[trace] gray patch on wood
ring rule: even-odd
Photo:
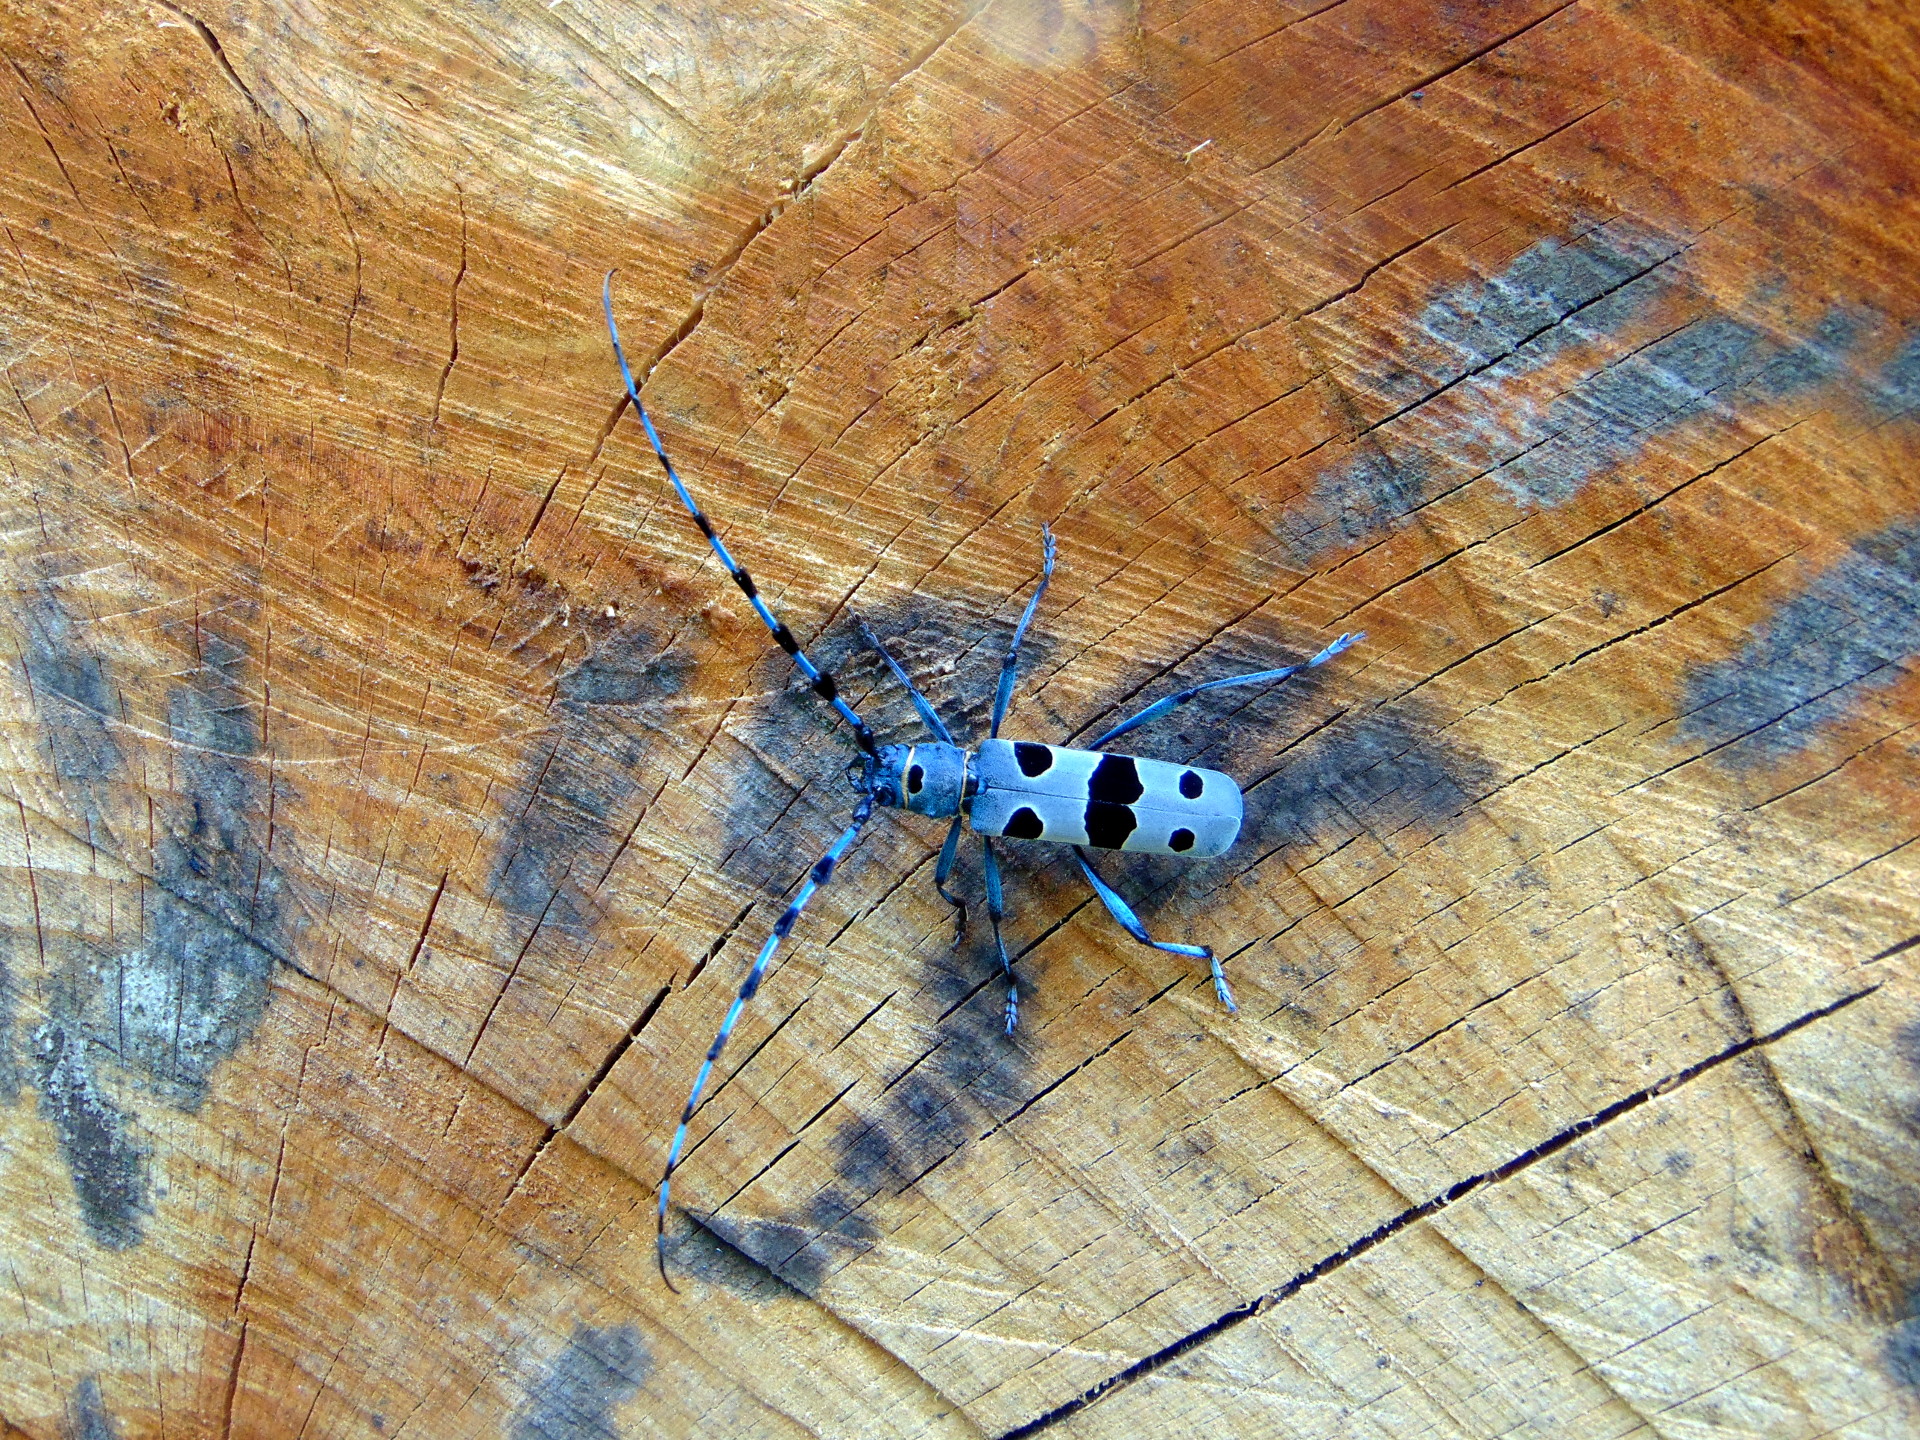
[[[1038,1089],[1026,1054],[1003,1031],[1004,990],[996,964],[972,972],[937,970],[929,992],[934,1008],[928,1019],[933,1046],[895,1075],[876,1077],[874,1096],[838,1126],[827,1147],[839,1184],[823,1188],[800,1210],[773,1220],[741,1219],[722,1212],[702,1218],[704,1226],[801,1293],[814,1298],[831,1275],[873,1248],[884,1232],[861,1212],[865,1205],[882,1194],[905,1195],[931,1170],[1010,1117]]]
[[[682,690],[687,666],[679,655],[654,653],[652,637],[632,628],[597,637],[591,657],[559,678],[555,693],[556,730],[527,756],[516,791],[502,805],[511,817],[495,850],[491,892],[510,916],[523,923],[515,946],[530,944],[537,929],[544,945],[586,943],[605,911],[595,892],[628,834],[641,785],[638,769],[649,744],[644,730],[658,728],[647,707]]]
[[[1890,418],[1908,413],[1920,406],[1920,333],[1907,340],[1876,376],[1872,399],[1876,409],[1883,417]]]
[[[97,1378],[91,1375],[81,1378],[74,1390],[70,1407],[73,1421],[69,1433],[73,1440],[118,1440],[118,1430],[106,1408]]]
[[[652,1357],[638,1329],[629,1323],[606,1327],[577,1325],[564,1348],[544,1373],[528,1386],[526,1399],[516,1415],[510,1434],[513,1440],[614,1440],[622,1433],[614,1414],[642,1385],[653,1367]]]
[[[16,1037],[17,1005],[16,984],[8,958],[15,939],[12,932],[0,930],[0,1105],[11,1105],[19,1099],[21,1079]]]
[[[104,1090],[94,1072],[92,1046],[77,1027],[54,1019],[34,1032],[33,1051],[41,1114],[54,1128],[89,1236],[105,1249],[122,1250],[136,1245],[143,1236],[143,1216],[150,1211],[146,1190],[146,1152],[130,1137],[128,1117]]]
[[[1829,311],[1808,335],[1782,342],[1752,324],[1710,311],[1667,336],[1581,379],[1547,406],[1543,439],[1526,436],[1526,450],[1491,471],[1491,478],[1519,503],[1540,506],[1564,505],[1597,475],[1635,459],[1651,440],[1710,413],[1734,414],[1757,402],[1785,398],[1827,383],[1847,370],[1846,355],[1861,334],[1861,320],[1848,311]]]
[[[1685,681],[1679,731],[1684,740],[1709,747],[1724,746],[1720,758],[1734,764],[1754,765],[1776,761],[1811,746],[1820,728],[1839,719],[1867,693],[1893,684],[1907,672],[1906,662],[1920,652],[1920,518],[1906,518],[1856,542],[1851,551],[1755,627],[1749,640],[1735,656],[1695,669]]]
[[[90,828],[102,823],[100,785],[119,773],[124,759],[106,720],[115,706],[103,663],[93,654],[53,583],[45,579],[25,591],[17,616],[23,663],[49,744],[56,776],[69,803],[79,803]]]
[[[1409,833],[1422,840],[1456,825],[1476,801],[1498,784],[1495,770],[1481,755],[1451,743],[1418,703],[1406,702],[1347,714],[1281,753],[1277,770],[1247,789],[1247,819],[1236,851],[1253,858],[1279,848],[1312,848],[1327,854],[1364,832],[1394,853],[1410,848]]]
[[[241,646],[205,628],[199,637],[203,662],[169,696],[169,720],[181,796],[154,845],[156,890],[148,914],[147,943],[123,956],[112,994],[111,1033],[100,1036],[169,1103],[191,1112],[204,1100],[214,1069],[252,1035],[267,1005],[274,956],[253,937],[275,932],[285,883],[254,833],[264,828],[268,803],[257,713],[244,697],[237,674],[248,658]]]
[[[254,833],[265,826],[269,797],[259,747],[259,718],[239,683],[247,651],[216,628],[202,625],[195,634],[202,662],[168,693],[168,721],[177,796],[156,805],[152,883],[145,885],[139,943],[109,949],[64,932],[46,936],[46,1014],[30,1040],[42,1111],[54,1127],[90,1236],[104,1247],[124,1248],[139,1242],[148,1202],[145,1153],[131,1137],[131,1117],[106,1075],[115,1070],[171,1105],[190,1112],[203,1102],[216,1067],[252,1035],[266,1007],[274,958],[267,941],[278,930],[283,879]],[[50,586],[42,585],[29,597],[25,619],[28,666],[63,787],[102,849],[114,845],[109,798],[119,789],[140,789],[106,720],[115,688],[108,665],[87,651],[75,623]],[[0,996],[0,1040],[11,1025],[11,983]],[[0,1073],[0,1095],[17,1093],[17,1074]]]
[[[1364,660],[1369,641],[1281,684],[1209,691],[1162,719],[1124,737],[1128,748],[1143,756],[1218,768],[1236,779],[1245,794],[1245,817],[1239,839],[1220,863],[1236,869],[1277,848],[1314,846],[1324,853],[1365,832],[1395,850],[1395,836],[1411,828],[1424,839],[1449,827],[1499,782],[1495,769],[1479,752],[1451,738],[1440,719],[1415,697],[1374,707],[1338,708],[1347,688],[1342,670]],[[1265,636],[1242,632],[1209,647],[1203,657],[1156,678],[1123,703],[1095,713],[1100,726],[1162,695],[1210,680],[1298,663],[1328,637]],[[1172,883],[1188,895],[1214,886],[1225,872],[1216,865],[1168,857],[1101,855],[1100,864],[1150,883],[1156,894],[1143,905],[1162,904]]]
[[[859,1213],[858,1204],[837,1187],[828,1187],[813,1198],[800,1215],[790,1220],[737,1219],[724,1213],[705,1218],[702,1223],[742,1255],[747,1256],[784,1284],[808,1298],[817,1297],[828,1275],[872,1248],[882,1235],[878,1227]],[[737,1293],[752,1294],[760,1281],[735,1261],[732,1269],[710,1259],[697,1271],[706,1279],[724,1284]]]
[[[1403,402],[1415,402],[1471,373],[1506,363],[1508,374],[1527,373],[1544,367],[1574,345],[1616,330],[1642,311],[1660,290],[1656,269],[1681,251],[1680,242],[1621,221],[1600,225],[1569,240],[1549,238],[1536,243],[1493,277],[1444,290],[1422,310],[1409,353],[1426,361],[1417,377],[1409,373],[1400,386]]]
[[[1900,1322],[1891,1327],[1884,1342],[1883,1354],[1887,1369],[1893,1379],[1911,1391],[1920,1393],[1920,1287],[1916,1287],[1907,1297],[1907,1313]]]
[[[1543,408],[1515,386],[1580,346],[1620,339],[1659,305],[1686,296],[1686,283],[1662,267],[1681,249],[1677,242],[1615,223],[1566,242],[1543,240],[1490,279],[1446,290],[1425,308],[1392,372],[1372,378],[1377,389],[1403,409],[1321,472],[1274,527],[1288,561],[1303,565],[1391,528],[1437,498],[1481,475],[1490,478],[1519,505],[1563,506],[1598,476],[1638,458],[1650,442],[1709,414],[1734,415],[1750,407],[1798,396],[1846,378],[1878,319],[1864,310],[1830,307],[1806,330],[1783,337],[1710,306],[1672,332],[1578,377]],[[1920,403],[1919,339],[1887,365],[1871,388],[1882,411]],[[1425,407],[1458,388],[1471,403],[1428,412]]]

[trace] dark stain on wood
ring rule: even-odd
[[[602,916],[599,883],[631,828],[649,730],[657,727],[647,707],[684,689],[690,663],[671,647],[660,651],[652,634],[631,625],[611,627],[596,637],[589,657],[560,676],[555,686],[554,730],[525,755],[516,792],[507,800],[508,821],[495,852],[490,889],[503,908],[520,923],[513,943],[522,950],[538,937],[543,947],[584,943]]]
[[[653,1367],[653,1359],[636,1325],[621,1324],[604,1327],[577,1325],[556,1359],[528,1387],[526,1399],[516,1416],[510,1434],[513,1440],[611,1440],[624,1432],[614,1413],[644,1384]]]
[[[1423,507],[1480,478],[1489,479],[1519,506],[1563,507],[1596,478],[1639,460],[1649,443],[1711,416],[1765,415],[1768,408],[1855,377],[1886,321],[1861,306],[1826,306],[1804,319],[1779,299],[1788,282],[1778,275],[1754,287],[1748,313],[1732,314],[1705,300],[1681,267],[1679,241],[1615,222],[1565,240],[1543,239],[1486,279],[1447,288],[1427,304],[1411,334],[1378,374],[1359,374],[1363,432],[1315,475],[1275,525],[1285,560],[1307,564],[1404,523]],[[1911,406],[1920,364],[1913,345],[1863,389],[1882,411]],[[1541,378],[1549,369],[1570,373],[1541,395]]]
[[[1920,518],[1905,518],[1868,535],[1755,626],[1746,644],[1731,657],[1696,669],[1687,677],[1678,730],[1682,741],[1718,751],[1724,763],[1746,766],[1767,764],[1808,748],[1821,728],[1837,722],[1872,692],[1892,686],[1906,674],[1906,662],[1920,652]]]
[[[110,1071],[185,1112],[200,1107],[216,1068],[253,1034],[266,1007],[282,910],[283,876],[265,853],[269,781],[259,755],[260,719],[241,682],[251,657],[237,632],[202,623],[192,635],[201,662],[170,687],[167,702],[173,793],[160,808],[138,930],[114,947],[61,928],[41,936],[51,969],[45,1019],[35,1032],[32,1056],[41,1109],[56,1130],[89,1234],[101,1245],[118,1249],[138,1243],[149,1206],[145,1151],[133,1137],[131,1114]],[[43,724],[69,795],[96,844],[118,854],[110,811],[113,790],[130,783],[124,750],[108,726],[115,686],[107,665],[87,650],[63,604],[43,585],[29,599],[25,628]]]
[[[955,1156],[971,1141],[993,1130],[1032,1096],[1037,1085],[1024,1051],[1003,1033],[998,970],[981,967],[976,974],[938,970],[928,994],[947,1014],[938,1021],[931,1046],[894,1076],[876,1077],[873,1099],[852,1101],[855,1113],[840,1124],[828,1146],[839,1183],[821,1189],[799,1213],[775,1220],[739,1219],[723,1212],[703,1218],[703,1225],[803,1294],[815,1297],[832,1274],[871,1249],[884,1233],[875,1219],[861,1212],[873,1201],[910,1192],[930,1171]]]

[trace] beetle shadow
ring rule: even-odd
[[[1026,1050],[1004,1034],[997,967],[982,978],[959,965],[934,967],[914,1004],[928,1048],[879,1082],[874,1096],[837,1123],[825,1146],[834,1178],[800,1207],[775,1219],[741,1218],[722,1212],[700,1217],[699,1226],[725,1242],[735,1256],[688,1247],[689,1268],[708,1281],[748,1293],[765,1283],[737,1259],[742,1255],[799,1292],[815,1298],[833,1275],[873,1249],[885,1236],[879,1224],[863,1211],[875,1200],[904,1196],[970,1143],[990,1133],[1031,1098],[1038,1086]]]
[[[1270,686],[1214,690],[1133,735],[1142,754],[1223,770],[1244,788],[1245,818],[1235,846],[1219,862],[1197,864],[1174,857],[1104,854],[1103,875],[1132,900],[1141,916],[1162,920],[1203,912],[1226,878],[1278,856],[1300,869],[1366,834],[1394,854],[1459,827],[1477,800],[1497,785],[1495,769],[1482,755],[1447,739],[1436,712],[1417,699],[1355,705],[1342,700],[1341,656],[1324,665]],[[1205,680],[1297,663],[1312,650],[1256,641],[1208,658],[1204,666],[1183,667],[1142,690],[1141,702]]]

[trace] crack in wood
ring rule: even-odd
[[[1050,1428],[1180,1358],[1248,1320],[1261,1316],[1293,1295],[1382,1244],[1414,1224],[1435,1215],[1482,1188],[1509,1179],[1629,1113],[1715,1069],[1833,1015],[1882,989],[1880,983],[1841,997],[1768,1032],[1735,1043],[1568,1126],[1500,1166],[1463,1179],[1431,1199],[1407,1209],[1360,1238],[1296,1274],[1280,1286],[1231,1310],[1095,1385],[1076,1398],[1000,1435],[997,1440],[1025,1440]]]

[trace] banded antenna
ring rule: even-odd
[[[870,757],[878,752],[873,732],[840,694],[834,678],[814,665],[785,623],[779,620],[761,597],[749,572],[732,556],[679,477],[644,406],[620,341],[611,301],[611,283],[615,271],[610,269],[603,280],[603,303],[609,334],[627,392],[649,441],[677,495],[726,570],[771,633],[776,643],[793,661],[816,694],[829,703],[851,727],[860,750]]]
[[[628,395],[670,483],[704,538],[779,645],[818,694],[832,706],[853,730],[854,737],[867,762],[868,783],[845,830],[815,865],[761,947],[707,1051],[669,1147],[658,1194],[656,1225],[656,1258],[663,1281],[678,1294],[668,1274],[665,1256],[665,1227],[671,1179],[683,1153],[690,1125],[706,1086],[747,1002],[756,994],[774,955],[817,890],[827,883],[873,813],[871,767],[878,748],[872,731],[840,695],[833,677],[815,666],[787,627],[766,605],[747,570],[736,562],[676,472],[639,395],[639,391],[621,345],[611,301],[612,269],[603,281],[603,303],[609,334]]]

